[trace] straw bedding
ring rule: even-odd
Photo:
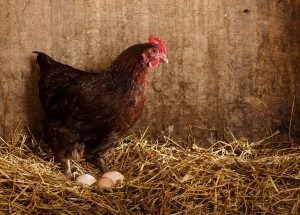
[[[108,161],[109,170],[116,170],[125,175],[125,182],[119,183],[112,189],[101,189],[91,186],[84,186],[68,179],[62,174],[61,168],[53,159],[48,147],[21,132],[14,134],[10,141],[1,140],[0,147],[0,214],[296,214],[300,213],[300,146],[289,142],[272,143],[272,137],[268,138],[259,142],[249,143],[245,140],[236,140],[233,135],[230,141],[218,141],[206,150],[192,143],[177,141],[164,134],[158,141],[149,141],[142,135],[132,135],[124,139],[115,150],[114,154]],[[86,173],[99,177],[101,173],[83,160],[83,162],[73,163],[78,174]]]

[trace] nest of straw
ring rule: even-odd
[[[176,142],[168,136],[163,135],[161,139],[156,141],[149,141],[142,136],[132,135],[126,138],[115,150],[114,154],[107,162],[110,170],[116,170],[124,174],[125,180],[110,189],[100,189],[96,187],[85,186],[65,178],[59,165],[55,163],[47,147],[32,137],[28,137],[23,133],[15,133],[10,141],[1,140],[0,149],[0,213],[9,214],[298,214],[300,210],[300,147],[287,142],[283,143],[275,143],[266,139],[259,142],[249,143],[245,140],[238,140],[233,137],[230,142],[218,141],[206,150],[192,143]],[[88,173],[99,177],[99,171],[86,162],[73,163],[80,173]]]

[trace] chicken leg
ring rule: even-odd
[[[97,158],[98,164],[100,169],[103,173],[107,172],[107,166],[103,158],[102,157],[98,157],[100,158]]]
[[[67,178],[72,179],[74,179],[74,175],[71,170],[71,165],[70,160],[67,160],[66,164],[65,165],[65,176],[66,174]]]

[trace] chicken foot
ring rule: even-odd
[[[69,160],[67,160],[65,164],[65,170],[64,172],[67,178],[70,179],[75,179],[75,176],[76,172],[72,172],[71,167],[71,161]]]

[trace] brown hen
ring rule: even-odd
[[[119,55],[111,64],[108,68],[101,72],[97,73],[91,73],[82,71],[58,62],[41,52],[37,52],[37,62],[40,68],[39,93],[42,106],[46,115],[44,123],[44,141],[51,146],[53,152],[56,158],[66,165],[67,175],[71,176],[70,159],[77,160],[84,158],[90,161],[98,161],[103,172],[105,170],[103,159],[116,144],[119,139],[131,128],[140,116],[144,107],[146,87],[146,75],[149,68],[157,66],[161,60],[168,62],[166,55],[166,50],[162,42],[158,38],[148,37],[148,43],[134,45],[128,48]]]

